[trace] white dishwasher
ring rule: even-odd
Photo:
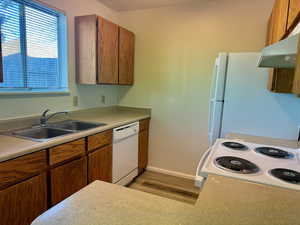
[[[120,127],[114,129],[113,132],[113,183],[125,186],[133,180],[138,174],[138,141],[139,125],[139,121],[134,123],[130,124]]]

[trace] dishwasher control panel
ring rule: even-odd
[[[114,129],[113,132],[113,141],[115,142],[126,138],[139,133],[139,122],[135,122],[135,123],[130,124],[119,127]]]

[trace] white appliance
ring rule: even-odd
[[[196,177],[196,186],[201,187],[209,174],[213,174],[236,178],[252,182],[287,188],[300,191],[300,170],[299,149],[294,149],[283,147],[264,145],[246,142],[242,140],[222,139],[218,139],[215,143],[203,156],[198,166]]]
[[[273,93],[267,90],[267,86],[269,69],[257,67],[257,63],[260,57],[260,53],[221,53],[216,60],[213,76],[213,81],[211,89],[209,123],[209,143],[211,147],[217,138],[223,138],[230,133],[239,133],[257,136],[261,136],[285,139],[292,139],[296,140],[298,136],[300,122],[300,118],[296,112],[300,112],[300,102],[296,95],[288,94],[283,94]]]
[[[113,129],[113,179],[112,177],[113,183],[125,186],[133,180],[138,174],[138,140],[139,126],[139,122],[130,124]]]

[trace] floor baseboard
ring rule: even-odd
[[[173,176],[187,179],[194,180],[195,180],[195,176],[183,173],[167,170],[155,167],[148,166],[146,170],[154,172],[156,172],[164,174]]]

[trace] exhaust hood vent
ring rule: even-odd
[[[277,68],[295,68],[296,66],[296,62],[298,51],[298,46],[300,34],[296,34],[296,35],[291,36],[279,42],[269,46],[263,49],[259,60],[258,67]]]

